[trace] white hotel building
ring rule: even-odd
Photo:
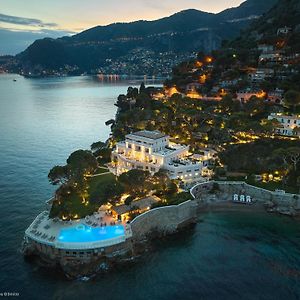
[[[268,120],[271,120],[276,119],[280,124],[281,125],[276,128],[276,133],[287,136],[296,137],[300,137],[300,130],[294,130],[298,128],[300,129],[300,116],[296,115],[284,115],[280,113],[273,113],[269,115]]]
[[[148,171],[152,174],[156,173],[161,169],[167,170],[171,179],[181,179],[185,181],[195,181],[210,175],[210,171],[207,167],[212,157],[212,151],[205,151],[203,155],[194,155],[189,152],[189,148],[188,146],[171,143],[168,136],[158,131],[148,131],[144,130],[126,135],[125,141],[117,143],[116,148],[112,154],[112,158],[111,171],[118,175],[133,169],[138,169]]]

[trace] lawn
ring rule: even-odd
[[[252,180],[248,180],[247,183],[254,186],[266,189],[267,190],[274,191],[277,189],[281,190],[285,190],[288,193],[297,194],[299,193],[299,189],[297,187],[289,186],[285,186],[283,187],[281,182],[274,182],[272,181],[264,183],[265,182],[257,182]]]
[[[166,195],[167,205],[177,205],[184,202],[192,199],[192,197],[190,193],[188,192],[181,192],[179,193],[172,194],[170,195]]]

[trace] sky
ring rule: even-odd
[[[245,1],[242,0],[159,0],[85,0],[0,0],[0,55],[7,54],[16,54],[23,50],[35,40],[39,38],[48,37],[57,37],[72,34],[99,25],[105,25],[116,22],[128,22],[138,20],[152,20],[164,17],[185,9],[193,8],[208,12],[216,13],[231,7],[237,6]]]

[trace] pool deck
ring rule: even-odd
[[[84,250],[100,248],[106,247],[121,243],[132,236],[131,228],[129,224],[114,221],[116,225],[120,225],[124,226],[124,235],[118,236],[112,238],[104,239],[98,241],[86,242],[60,242],[58,238],[60,233],[61,229],[73,228],[77,225],[82,224],[96,228],[99,227],[105,223],[109,226],[113,219],[112,217],[106,215],[105,212],[101,211],[91,216],[89,216],[84,219],[75,220],[71,221],[62,221],[58,219],[48,219],[49,211],[44,211],[36,217],[36,218],[27,229],[24,235],[39,243],[51,246],[58,249],[73,250]]]

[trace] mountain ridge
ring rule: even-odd
[[[81,72],[93,70],[104,73],[151,74],[164,74],[171,70],[172,59],[176,63],[189,57],[192,53],[200,50],[209,52],[219,47],[223,39],[230,39],[238,35],[241,29],[246,28],[251,21],[253,16],[258,16],[273,6],[276,0],[266,0],[263,5],[257,0],[249,0],[244,2],[239,6],[216,14],[208,13],[194,9],[188,9],[154,21],[145,21],[141,20],[128,23],[115,23],[103,26],[96,26],[70,37],[64,37],[57,39],[47,39],[37,40],[24,51],[19,54],[17,58],[25,71],[36,72],[43,70],[57,70],[67,66],[73,70]],[[233,19],[241,19],[233,23],[227,22]],[[160,65],[164,67],[156,72]]]

